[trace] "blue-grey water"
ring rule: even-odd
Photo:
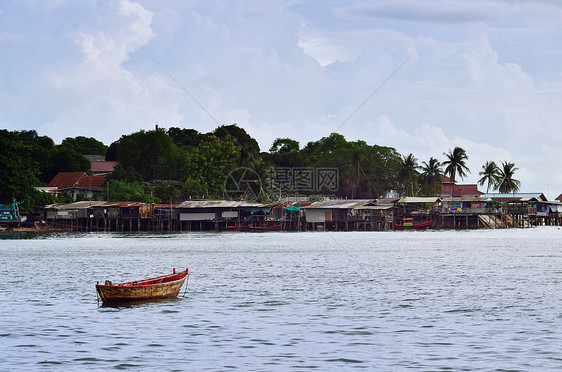
[[[149,234],[56,234],[35,236],[1,234],[0,239],[0,371],[67,370],[71,371],[120,369],[136,371],[225,371],[347,370],[352,369],[391,371],[413,370],[428,371],[541,371],[562,370],[562,231],[557,226],[525,229],[462,231],[315,233],[191,233],[159,235]],[[187,290],[177,299],[116,308],[98,306],[94,285],[98,280],[128,281],[169,273],[173,267],[191,269]]]

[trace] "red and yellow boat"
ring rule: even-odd
[[[97,292],[104,304],[161,299],[173,297],[177,297],[184,282],[188,276],[188,269],[177,273],[174,267],[172,274],[165,275],[153,278],[134,281],[117,284],[114,284],[110,281],[106,280],[104,285],[97,282],[96,287]]]
[[[412,217],[405,217],[407,218],[403,218],[403,223],[401,224],[396,224],[394,225],[394,229],[422,229],[427,228],[431,226],[431,222],[428,218],[427,220],[419,223],[414,223]]]

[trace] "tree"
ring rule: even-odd
[[[435,158],[431,157],[428,162],[422,162],[421,172],[424,182],[424,184],[427,188],[428,194],[433,195],[431,196],[437,195],[442,184],[442,173],[441,163]]]
[[[37,173],[40,183],[47,184],[52,179],[50,170],[51,166],[50,161],[50,155],[55,147],[54,141],[50,138],[46,136],[39,136],[35,130],[23,130],[21,131],[13,132],[18,136],[21,143],[23,145],[27,148],[30,154],[31,160],[35,162],[38,166],[39,172]]]
[[[519,191],[521,183],[517,180],[513,178],[515,171],[518,170],[513,163],[506,162],[502,162],[502,166],[499,170],[496,185],[497,189],[502,193],[514,193]]]
[[[222,138],[228,137],[232,140],[234,144],[238,146],[240,152],[239,159],[239,165],[245,164],[252,158],[259,156],[260,150],[258,142],[247,133],[244,129],[239,127],[237,124],[225,125],[217,127],[212,133],[206,134]]]
[[[38,164],[33,160],[32,149],[29,145],[24,144],[17,132],[13,132],[5,130],[0,130],[0,202],[12,202],[13,199],[22,200],[25,196],[33,193],[33,187],[38,183],[37,174],[39,173]]]
[[[300,150],[300,146],[298,141],[288,138],[277,138],[272,144],[268,154],[264,154],[264,157],[268,160],[274,163],[275,167],[305,167],[305,161],[303,155]]]
[[[73,138],[69,137],[65,138],[60,145],[68,146],[79,153],[85,155],[100,155],[105,157],[108,147],[101,142],[91,137],[78,136]]]
[[[153,188],[153,195],[155,199],[160,201],[167,202],[173,199],[176,199],[179,193],[179,191],[175,186],[171,185],[166,182],[163,182]]]
[[[197,146],[202,139],[204,139],[205,135],[201,133],[194,129],[189,129],[174,127],[172,127],[167,130],[167,133],[172,139],[177,146],[181,148],[186,148],[192,146]]]
[[[403,156],[401,168],[399,173],[399,177],[404,186],[406,196],[412,196],[415,194],[414,189],[417,185],[419,173],[418,171],[419,167],[417,163],[418,159],[412,154],[406,155],[408,156]]]
[[[153,202],[153,199],[150,194],[150,188],[147,183],[137,182],[128,182],[116,180],[112,180],[108,182],[109,196],[109,201],[136,201],[148,203]],[[108,200],[106,187],[102,192],[101,199],[104,200]]]
[[[186,152],[178,147],[167,133],[162,129],[146,131],[142,130],[129,135],[123,136],[119,139],[117,146],[117,155],[116,160],[120,162],[125,171],[130,167],[146,181],[157,179],[178,180],[183,176],[180,172],[181,168],[185,162],[186,156]],[[113,151],[112,146],[109,147]]]
[[[482,186],[486,183],[487,185],[487,189],[486,193],[488,193],[490,189],[490,186],[494,187],[497,183],[499,174],[499,169],[494,161],[487,161],[482,167],[482,171],[479,172],[479,175],[482,176],[478,182],[478,184]]]
[[[52,149],[49,155],[49,160],[47,168],[43,172],[43,176],[50,181],[60,172],[86,172],[90,170],[91,166],[90,161],[83,156],[83,155],[69,147],[60,145]]]
[[[223,193],[226,176],[238,165],[241,156],[240,149],[229,136],[221,138],[212,135],[208,135],[197,147],[192,148],[188,155],[184,166],[181,173],[185,175],[183,181],[187,181],[189,178],[199,181],[205,185],[207,189],[205,196],[220,197]]]
[[[452,188],[452,195],[454,195],[454,191],[456,179],[457,174],[462,180],[466,176],[466,172],[471,173],[465,162],[468,160],[468,157],[465,150],[459,147],[455,147],[452,151],[450,149],[448,153],[443,153],[448,159],[442,163],[446,166],[444,174],[449,176],[453,185]]]

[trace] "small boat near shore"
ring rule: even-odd
[[[165,275],[152,278],[122,283],[118,284],[114,284],[110,281],[106,279],[105,284],[96,283],[96,290],[104,305],[105,304],[119,303],[160,299],[177,297],[184,282],[188,276],[188,269],[177,273],[174,267],[172,274]]]
[[[423,229],[428,227],[431,225],[431,221],[429,220],[424,221],[419,223],[413,223],[413,218],[404,218],[402,224],[396,224],[394,225],[394,229]]]
[[[282,229],[282,225],[280,224],[275,224],[277,225],[256,226],[252,225],[232,226],[227,226],[224,231],[229,231],[250,232],[255,232],[276,231],[281,231]]]

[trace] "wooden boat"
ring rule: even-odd
[[[116,284],[114,284],[110,281],[106,280],[105,284],[96,283],[96,290],[104,304],[148,300],[160,299],[173,297],[177,297],[182,286],[188,275],[188,268],[181,272],[176,272],[175,267],[172,274],[165,275],[153,278]]]
[[[281,231],[282,227],[281,223],[276,225],[260,226],[247,225],[239,226],[240,227],[234,226],[229,226],[225,227],[225,231],[237,231],[246,232],[250,231],[255,232],[276,231]]]
[[[395,224],[394,227],[396,229],[421,229],[429,227],[431,225],[431,221],[429,220],[419,223],[413,223],[413,218],[409,217],[403,219],[403,224]]]

